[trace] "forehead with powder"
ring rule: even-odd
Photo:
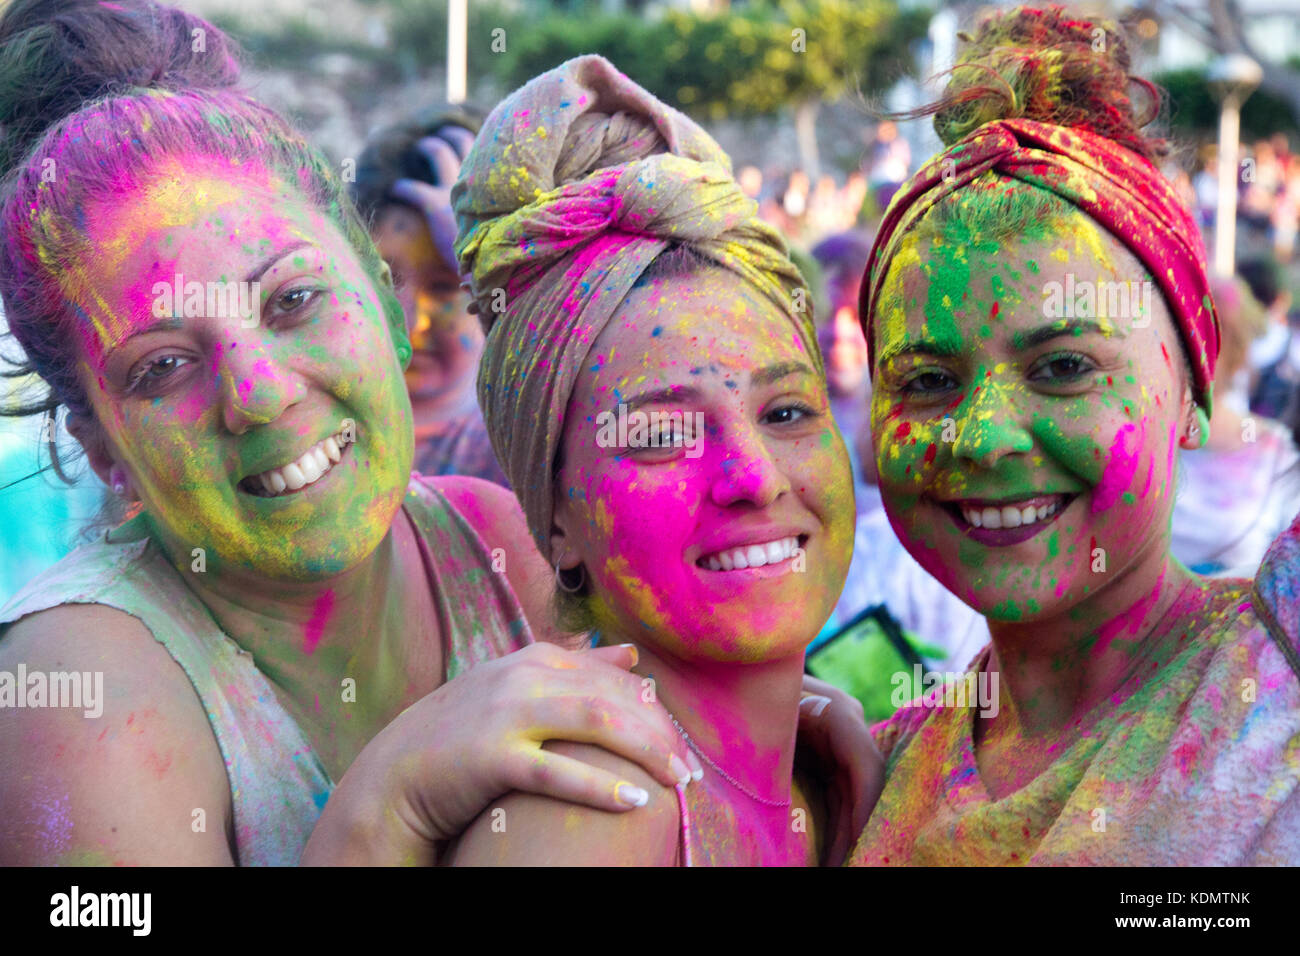
[[[187,161],[163,160],[133,191],[93,201],[86,209],[81,239],[66,256],[59,274],[60,290],[82,320],[83,345],[88,355],[96,358],[131,334],[143,322],[151,322],[155,282],[173,282],[189,239],[197,235],[208,245],[203,256],[190,255],[184,265],[185,281],[236,281],[243,275],[227,274],[222,265],[243,261],[295,239],[310,239],[319,234],[325,222],[298,193],[259,164],[233,165],[222,159],[196,156]]]
[[[1051,283],[1071,274],[1080,281],[1151,281],[1150,274],[1131,251],[1091,216],[1052,192],[1024,183],[988,174],[939,201],[916,225],[901,236],[876,302],[874,329],[877,363],[914,339],[917,333],[955,353],[968,344],[972,333],[987,338],[993,327],[1014,315],[1043,317],[1044,298]],[[1157,320],[1173,326],[1159,290],[1153,294]]]
[[[711,374],[737,380],[746,370],[797,359],[814,368],[792,319],[767,296],[730,270],[715,267],[701,269],[689,275],[647,279],[632,288],[596,341],[583,376],[590,388],[595,380],[602,393],[611,392],[616,397],[635,387],[669,379],[684,384],[684,377]]]

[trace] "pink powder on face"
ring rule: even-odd
[[[1114,506],[1131,483],[1138,467],[1140,453],[1144,443],[1145,425],[1141,431],[1131,423],[1125,423],[1118,431],[1111,445],[1107,462],[1100,480],[1094,491],[1091,511],[1094,515]]]
[[[324,591],[314,604],[311,615],[304,629],[304,637],[303,650],[305,654],[310,655],[314,652],[323,635],[324,629],[332,613],[335,602],[335,591],[331,588]]]

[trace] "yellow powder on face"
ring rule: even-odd
[[[251,184],[267,189],[275,185],[267,171],[244,166],[235,171],[219,159],[191,157],[184,161],[172,158],[160,160],[152,177],[135,192],[102,206],[103,214],[92,218],[85,237],[74,236],[59,228],[44,209],[40,214],[40,227],[63,240],[62,247],[76,250],[69,261],[54,262],[48,252],[40,251],[44,262],[59,279],[60,291],[66,300],[80,305],[91,322],[101,352],[125,337],[136,317],[113,308],[99,292],[100,281],[95,277],[120,272],[126,259],[163,230],[188,227],[219,208],[246,198]]]

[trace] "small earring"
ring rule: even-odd
[[[560,589],[566,593],[572,594],[576,594],[582,591],[585,586],[585,567],[580,564],[577,568],[579,575],[578,585],[571,587],[566,584],[557,560],[555,567],[556,582]]]

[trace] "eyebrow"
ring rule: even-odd
[[[244,281],[249,284],[258,281],[272,265],[312,243],[306,240],[299,240],[269,254],[257,263],[247,274]],[[160,319],[113,344],[104,351],[102,358],[106,359],[136,337],[153,333],[178,330],[183,327],[183,320],[168,316]]]
[[[272,252],[253,267],[246,275],[244,281],[248,283],[258,281],[272,265],[293,253],[311,244],[306,240],[300,240],[287,246]]]
[[[1017,333],[1012,340],[1018,350],[1026,350],[1059,337],[1080,335],[1089,332],[1104,334],[1108,333],[1098,322],[1088,319],[1073,319],[1044,326],[1025,334]]]
[[[809,376],[813,375],[812,369],[800,361],[787,361],[756,370],[751,375],[751,385],[760,386],[772,384],[791,375],[800,374]]]
[[[661,403],[688,402],[697,400],[700,396],[700,390],[694,386],[685,385],[661,388],[622,400],[615,407],[611,414],[617,414],[618,405],[626,406],[628,413],[643,406]]]
[[[148,326],[130,335],[106,349],[102,355],[105,360],[123,347],[130,341],[135,338],[153,333],[178,330],[183,327],[183,319],[169,316],[159,319]]]
[[[936,340],[927,339],[908,343],[885,350],[878,361],[883,363],[898,357],[913,354],[924,354],[954,357],[960,354],[960,347],[955,344],[940,342]]]
[[[1072,319],[1053,323],[1026,333],[1016,332],[1013,337],[1013,344],[1017,350],[1024,351],[1060,337],[1080,335],[1089,332],[1108,335],[1108,331],[1095,321],[1087,319]],[[883,363],[898,357],[911,354],[923,354],[954,357],[960,354],[960,348],[933,340],[921,340],[887,350],[881,356],[878,362]]]
[[[700,389],[692,385],[679,385],[662,388],[647,392],[625,399],[620,402],[630,412],[645,405],[696,401],[700,399],[702,393]],[[791,375],[800,374],[810,376],[814,374],[810,367],[800,361],[790,361],[772,365],[753,371],[750,377],[751,385],[760,386],[772,384]],[[612,412],[617,413],[617,404]]]

